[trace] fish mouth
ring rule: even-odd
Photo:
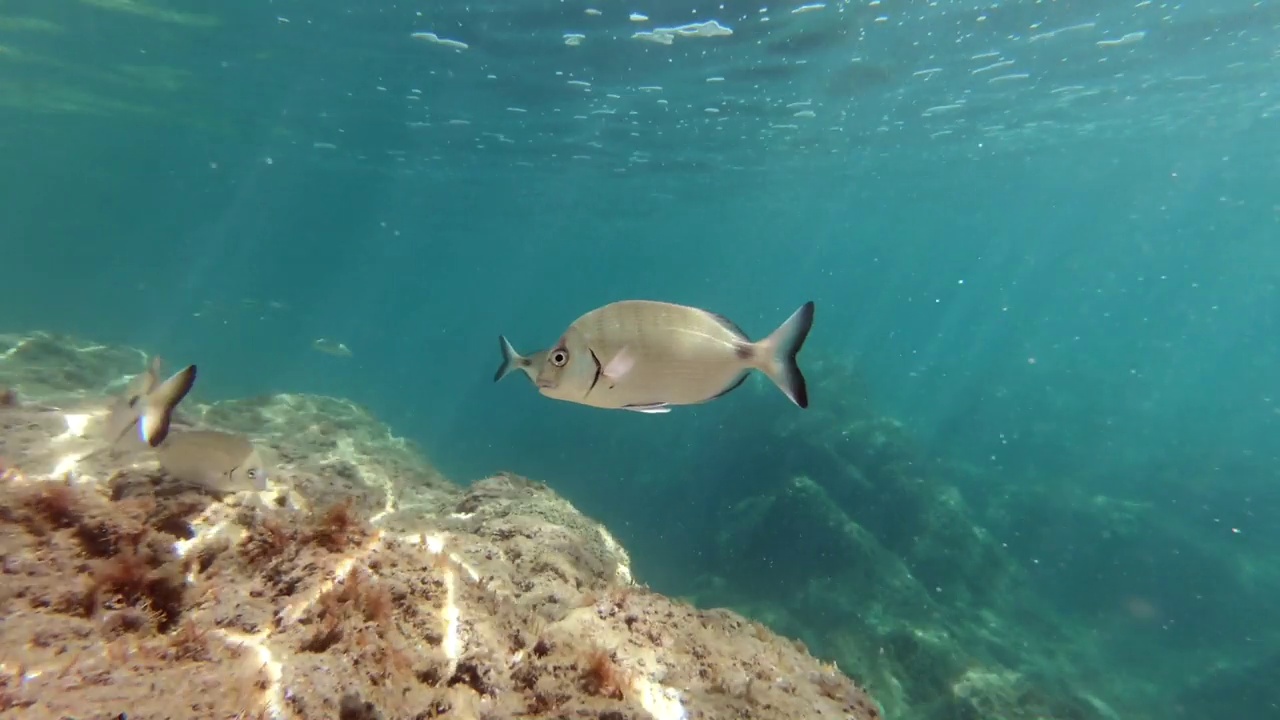
[[[552,383],[550,381],[540,380],[535,381],[535,386],[540,389],[544,389],[552,387]]]

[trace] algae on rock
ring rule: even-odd
[[[293,395],[187,406],[181,425],[245,431],[278,464],[268,491],[213,498],[169,483],[163,470],[146,458],[92,454],[94,420],[106,411],[102,393],[142,368],[142,354],[46,335],[4,339],[11,351],[0,357],[0,383],[18,387],[22,401],[0,406],[0,455],[7,459],[0,487],[0,548],[6,579],[0,598],[0,708],[40,718],[125,713],[130,719],[260,717],[282,718],[585,717],[668,720],[703,717],[875,720],[880,710],[847,676],[760,625],[727,610],[700,610],[635,584],[628,554],[610,533],[541,483],[505,473],[460,488],[447,480],[413,449],[357,406],[333,399]]]

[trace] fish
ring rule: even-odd
[[[352,357],[353,354],[349,347],[340,342],[324,338],[314,340],[312,345],[314,350],[337,357],[347,358]]]
[[[163,382],[159,381],[161,360],[157,356],[151,362],[147,370],[131,379],[124,392],[111,406],[106,422],[106,434],[110,447],[117,448],[131,431],[137,428],[139,438],[147,447],[154,448],[163,443],[169,432],[174,410],[190,391],[196,379],[197,369],[195,365],[189,365],[176,373]]]
[[[499,337],[502,362],[495,373],[493,382],[497,382],[513,371],[518,369],[524,372],[531,381],[535,381],[539,369],[543,363],[547,352],[545,349],[536,351],[527,356],[520,355],[505,337],[501,335]]]
[[[764,373],[798,408],[808,408],[807,384],[796,360],[814,321],[814,302],[806,302],[766,338],[753,342],[735,323],[721,315],[699,308],[652,300],[628,300],[611,303],[591,311],[576,319],[547,353],[534,381],[543,396],[598,408],[619,409],[645,413],[668,413],[673,406],[699,404],[718,399],[740,386],[753,369]]]
[[[266,489],[268,476],[266,465],[254,445],[245,436],[210,430],[193,430],[174,433],[155,449],[155,455],[162,469],[172,478],[182,483],[222,493],[250,490],[261,491]]]

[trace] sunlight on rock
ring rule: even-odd
[[[722,610],[709,614],[636,585],[627,551],[605,527],[582,514],[545,484],[505,473],[460,486],[446,479],[409,444],[350,401],[296,394],[205,405],[184,401],[181,431],[208,429],[245,434],[273,463],[266,490],[215,493],[172,476],[151,452],[94,452],[75,443],[90,433],[92,413],[65,413],[38,402],[0,407],[7,445],[4,471],[13,479],[21,466],[56,467],[39,482],[2,482],[0,549],[15,596],[0,624],[0,683],[35,717],[82,717],[103,709],[95,689],[109,682],[115,703],[140,716],[163,715],[175,706],[205,708],[207,718],[256,714],[280,720],[335,716],[353,697],[387,717],[407,717],[447,697],[458,716],[518,717],[541,704],[554,716],[626,715],[664,720],[739,715],[747,696],[712,689],[710,678],[752,677],[784,667],[796,670],[792,686],[753,685],[750,702],[767,703],[775,720],[809,720],[817,707],[823,716],[873,720],[873,703],[847,678],[839,675],[836,694],[809,681],[823,666],[789,642],[762,630],[745,634],[746,621]],[[41,336],[20,357],[91,363],[102,386],[118,393],[137,371],[139,353]],[[99,399],[75,394],[77,405]]]
[[[61,435],[57,436],[52,440],[59,442],[74,438],[84,438],[88,423],[94,417],[90,414],[74,413],[68,413],[63,416],[66,424],[66,429]]]

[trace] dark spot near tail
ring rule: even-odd
[[[745,361],[754,359],[755,355],[755,349],[752,345],[744,344],[739,344],[735,346],[735,354],[737,359]]]

